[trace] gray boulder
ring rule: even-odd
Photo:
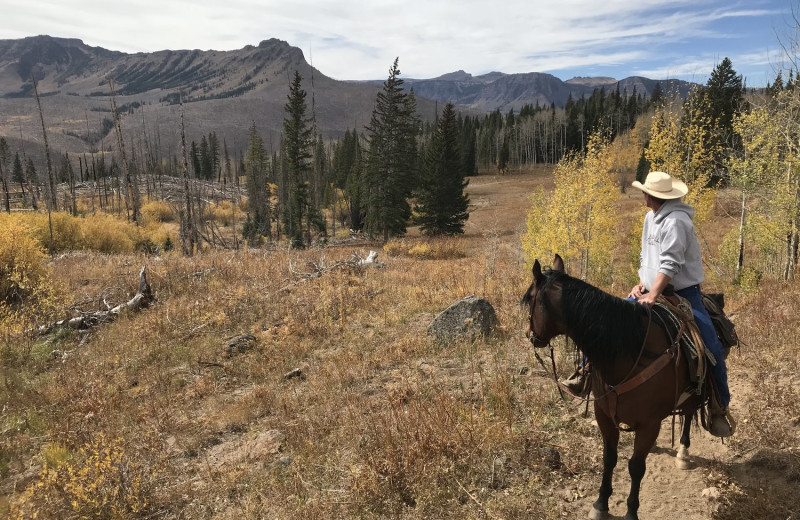
[[[454,303],[438,315],[429,326],[427,330],[428,335],[432,336],[441,341],[457,339],[466,339],[473,340],[480,336],[490,336],[498,322],[494,308],[486,299],[473,296],[468,296]]]

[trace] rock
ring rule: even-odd
[[[544,446],[539,449],[539,454],[540,458],[545,466],[552,470],[558,470],[561,466],[561,459],[560,452],[555,447],[549,446]]]
[[[255,344],[256,338],[250,334],[242,334],[230,338],[227,340],[224,355],[226,357],[230,357],[235,354],[244,352],[250,349]]]
[[[305,375],[304,374],[300,368],[295,368],[284,375],[284,380],[289,380],[294,378],[305,379]]]
[[[720,497],[720,493],[718,488],[714,487],[708,487],[710,488],[703,489],[701,493],[703,497],[706,497],[710,499],[717,499]]]
[[[498,322],[494,308],[486,299],[473,296],[469,296],[454,303],[438,315],[429,326],[427,330],[428,335],[435,337],[437,340],[444,341],[462,338],[474,340],[481,336],[490,336]]]
[[[258,433],[255,437],[237,439],[221,443],[209,449],[207,456],[211,466],[220,467],[226,465],[237,465],[247,461],[265,461],[279,452],[286,436],[276,429]]]

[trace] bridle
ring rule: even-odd
[[[534,347],[534,349],[550,346],[550,340],[545,340],[536,333],[535,326],[534,314],[536,306],[536,301],[541,291],[537,289],[534,297],[530,305],[529,329],[528,338],[531,343]]]

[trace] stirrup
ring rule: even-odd
[[[727,407],[721,410],[721,412],[713,413],[710,418],[709,432],[714,436],[723,438],[732,436],[735,432],[736,424]]]
[[[591,390],[591,385],[589,384],[590,374],[585,376],[581,371],[576,371],[571,378],[560,381],[561,385],[573,396],[582,398],[588,396]]]

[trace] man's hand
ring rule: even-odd
[[[645,294],[645,289],[644,285],[640,283],[633,287],[629,293],[628,297],[633,299],[638,300]]]
[[[657,292],[652,291],[645,294],[638,298],[638,303],[649,306],[653,306],[658,296]]]

